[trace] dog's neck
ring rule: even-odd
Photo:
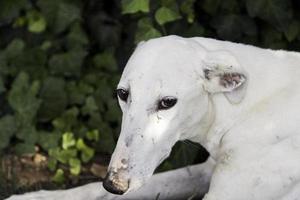
[[[222,138],[230,128],[240,121],[237,118],[238,114],[242,109],[242,105],[232,105],[228,100],[222,93],[216,96],[208,95],[208,108],[204,118],[201,121],[197,130],[197,135],[189,139],[194,142],[199,143],[208,151],[213,158],[215,158],[218,156],[217,154]],[[226,114],[220,116],[219,112],[226,113]],[[237,109],[238,106],[241,109]],[[218,105],[222,105],[221,107]]]

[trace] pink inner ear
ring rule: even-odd
[[[220,83],[223,87],[228,88],[233,88],[237,87],[241,84],[243,79],[245,78],[242,74],[236,73],[226,73],[220,76]]]

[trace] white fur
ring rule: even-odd
[[[128,196],[148,181],[155,169],[164,158],[168,156],[174,143],[179,140],[188,139],[201,144],[209,151],[211,157],[216,163],[213,169],[209,190],[204,199],[209,200],[300,200],[300,122],[300,53],[263,49],[247,45],[204,38],[182,38],[175,35],[151,40],[139,45],[126,66],[118,87],[129,89],[130,94],[127,102],[119,101],[123,112],[122,129],[118,143],[110,164],[110,170],[124,168],[120,177],[130,180]],[[229,87],[225,87],[220,84],[220,75],[227,73],[239,73],[244,75],[240,82],[234,84]],[[177,105],[167,110],[156,110],[158,100],[165,96],[173,96],[178,98]],[[214,70],[210,79],[206,79],[204,69]],[[126,167],[120,160],[127,159]]]

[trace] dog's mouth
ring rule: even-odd
[[[114,194],[121,195],[125,193],[129,189],[129,185],[130,181],[129,179],[120,178],[120,176],[115,172],[109,171],[106,176],[103,182],[103,187],[109,192]]]

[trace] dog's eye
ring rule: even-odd
[[[123,89],[117,89],[116,92],[117,92],[117,96],[122,100],[126,102],[128,97],[129,93],[127,90]]]
[[[172,107],[177,103],[177,99],[175,97],[171,97],[167,96],[168,97],[165,97],[159,101],[158,108],[159,110],[168,109]]]

